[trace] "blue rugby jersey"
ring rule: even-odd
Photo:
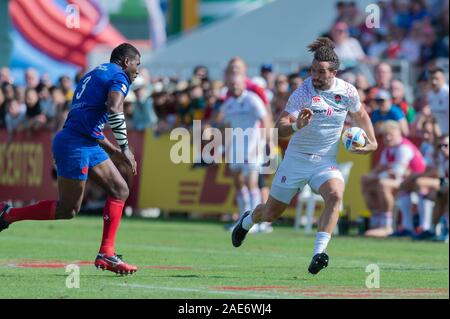
[[[73,95],[72,106],[65,123],[63,127],[77,132],[84,136],[88,136],[97,139],[104,139],[102,131],[106,122],[108,121],[108,115],[106,103],[109,91],[120,91],[125,97],[129,90],[130,80],[120,66],[114,63],[106,63],[100,65],[82,77],[77,86]]]

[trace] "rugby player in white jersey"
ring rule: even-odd
[[[227,162],[232,173],[236,190],[236,199],[241,215],[247,211],[254,208],[261,203],[261,194],[258,184],[259,171],[263,160],[263,155],[261,145],[261,140],[270,135],[260,128],[261,124],[267,129],[273,126],[269,115],[261,99],[253,92],[246,90],[245,76],[241,74],[226,74],[226,83],[230,96],[224,103],[221,108],[216,120],[224,123],[226,127],[234,129],[233,134],[234,138],[226,138],[225,153]]]
[[[325,251],[339,217],[339,209],[343,198],[344,188],[344,179],[338,168],[336,157],[343,125],[348,112],[355,126],[361,127],[367,133],[365,146],[351,151],[358,154],[367,154],[376,150],[377,144],[372,123],[367,113],[361,105],[359,96],[354,86],[336,77],[336,73],[339,68],[339,60],[334,50],[334,44],[329,38],[319,38],[308,46],[310,52],[315,53],[311,68],[311,75],[290,97],[286,107],[276,122],[279,137],[286,137],[292,135],[283,160],[274,177],[268,201],[243,214],[234,229],[232,235],[232,243],[236,248],[241,245],[248,231],[254,223],[271,222],[281,216],[295,195],[307,184],[324,198],[325,207],[318,221],[318,230],[314,247],[312,261],[307,269],[312,274],[316,274],[322,269],[328,266],[329,258]]]

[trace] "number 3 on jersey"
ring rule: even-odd
[[[76,94],[76,99],[80,99],[80,98],[82,95],[85,89],[88,82],[90,81],[91,77],[92,76],[89,76],[84,79],[82,84],[82,88],[80,92]]]

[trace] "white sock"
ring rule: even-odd
[[[420,226],[423,232],[424,231],[429,231],[431,228],[433,210],[434,202],[422,195],[419,195],[418,205],[418,209],[420,222]]]
[[[406,230],[413,231],[414,227],[413,226],[413,221],[411,212],[412,208],[412,204],[410,196],[410,194],[405,194],[400,196],[397,200],[397,204],[400,210],[402,218],[402,226],[404,230]]]
[[[236,195],[236,198],[239,209],[240,216],[241,215],[252,208],[250,205],[250,195],[247,187],[243,187],[240,191],[239,189]]]
[[[259,188],[254,188],[250,190],[250,203],[251,209],[255,209],[257,205],[261,204],[261,192]]]
[[[331,237],[331,234],[324,232],[318,232],[316,235],[316,239],[313,252],[313,256],[317,255],[315,254],[323,253],[325,250]]]
[[[393,219],[392,212],[385,212],[381,214],[381,216],[380,227],[384,228],[388,228],[392,227],[393,221]]]
[[[246,230],[250,230],[250,228],[254,225],[253,218],[252,220],[253,211],[246,217],[245,217],[242,223],[242,227]]]

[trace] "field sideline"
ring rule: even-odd
[[[14,224],[0,234],[0,299],[17,298],[177,298],[183,299],[202,298],[238,299],[283,298],[449,298],[449,244],[425,242],[412,242],[408,239],[372,239],[356,237],[333,237],[328,248],[330,266],[313,278],[306,270],[311,258],[314,237],[294,232],[291,227],[275,226],[274,233],[249,235],[245,243],[238,249],[232,247],[229,232],[225,232],[223,223],[171,220],[124,219],[119,230],[116,246],[117,253],[123,254],[125,260],[141,268],[134,276],[121,277],[106,271],[99,271],[92,265],[101,239],[102,217],[80,217],[71,221],[47,222],[25,222]],[[80,267],[80,289],[66,289],[66,279],[65,264],[77,263]],[[380,289],[367,289],[365,284],[368,274],[365,267],[370,264],[378,264],[380,271]]]

